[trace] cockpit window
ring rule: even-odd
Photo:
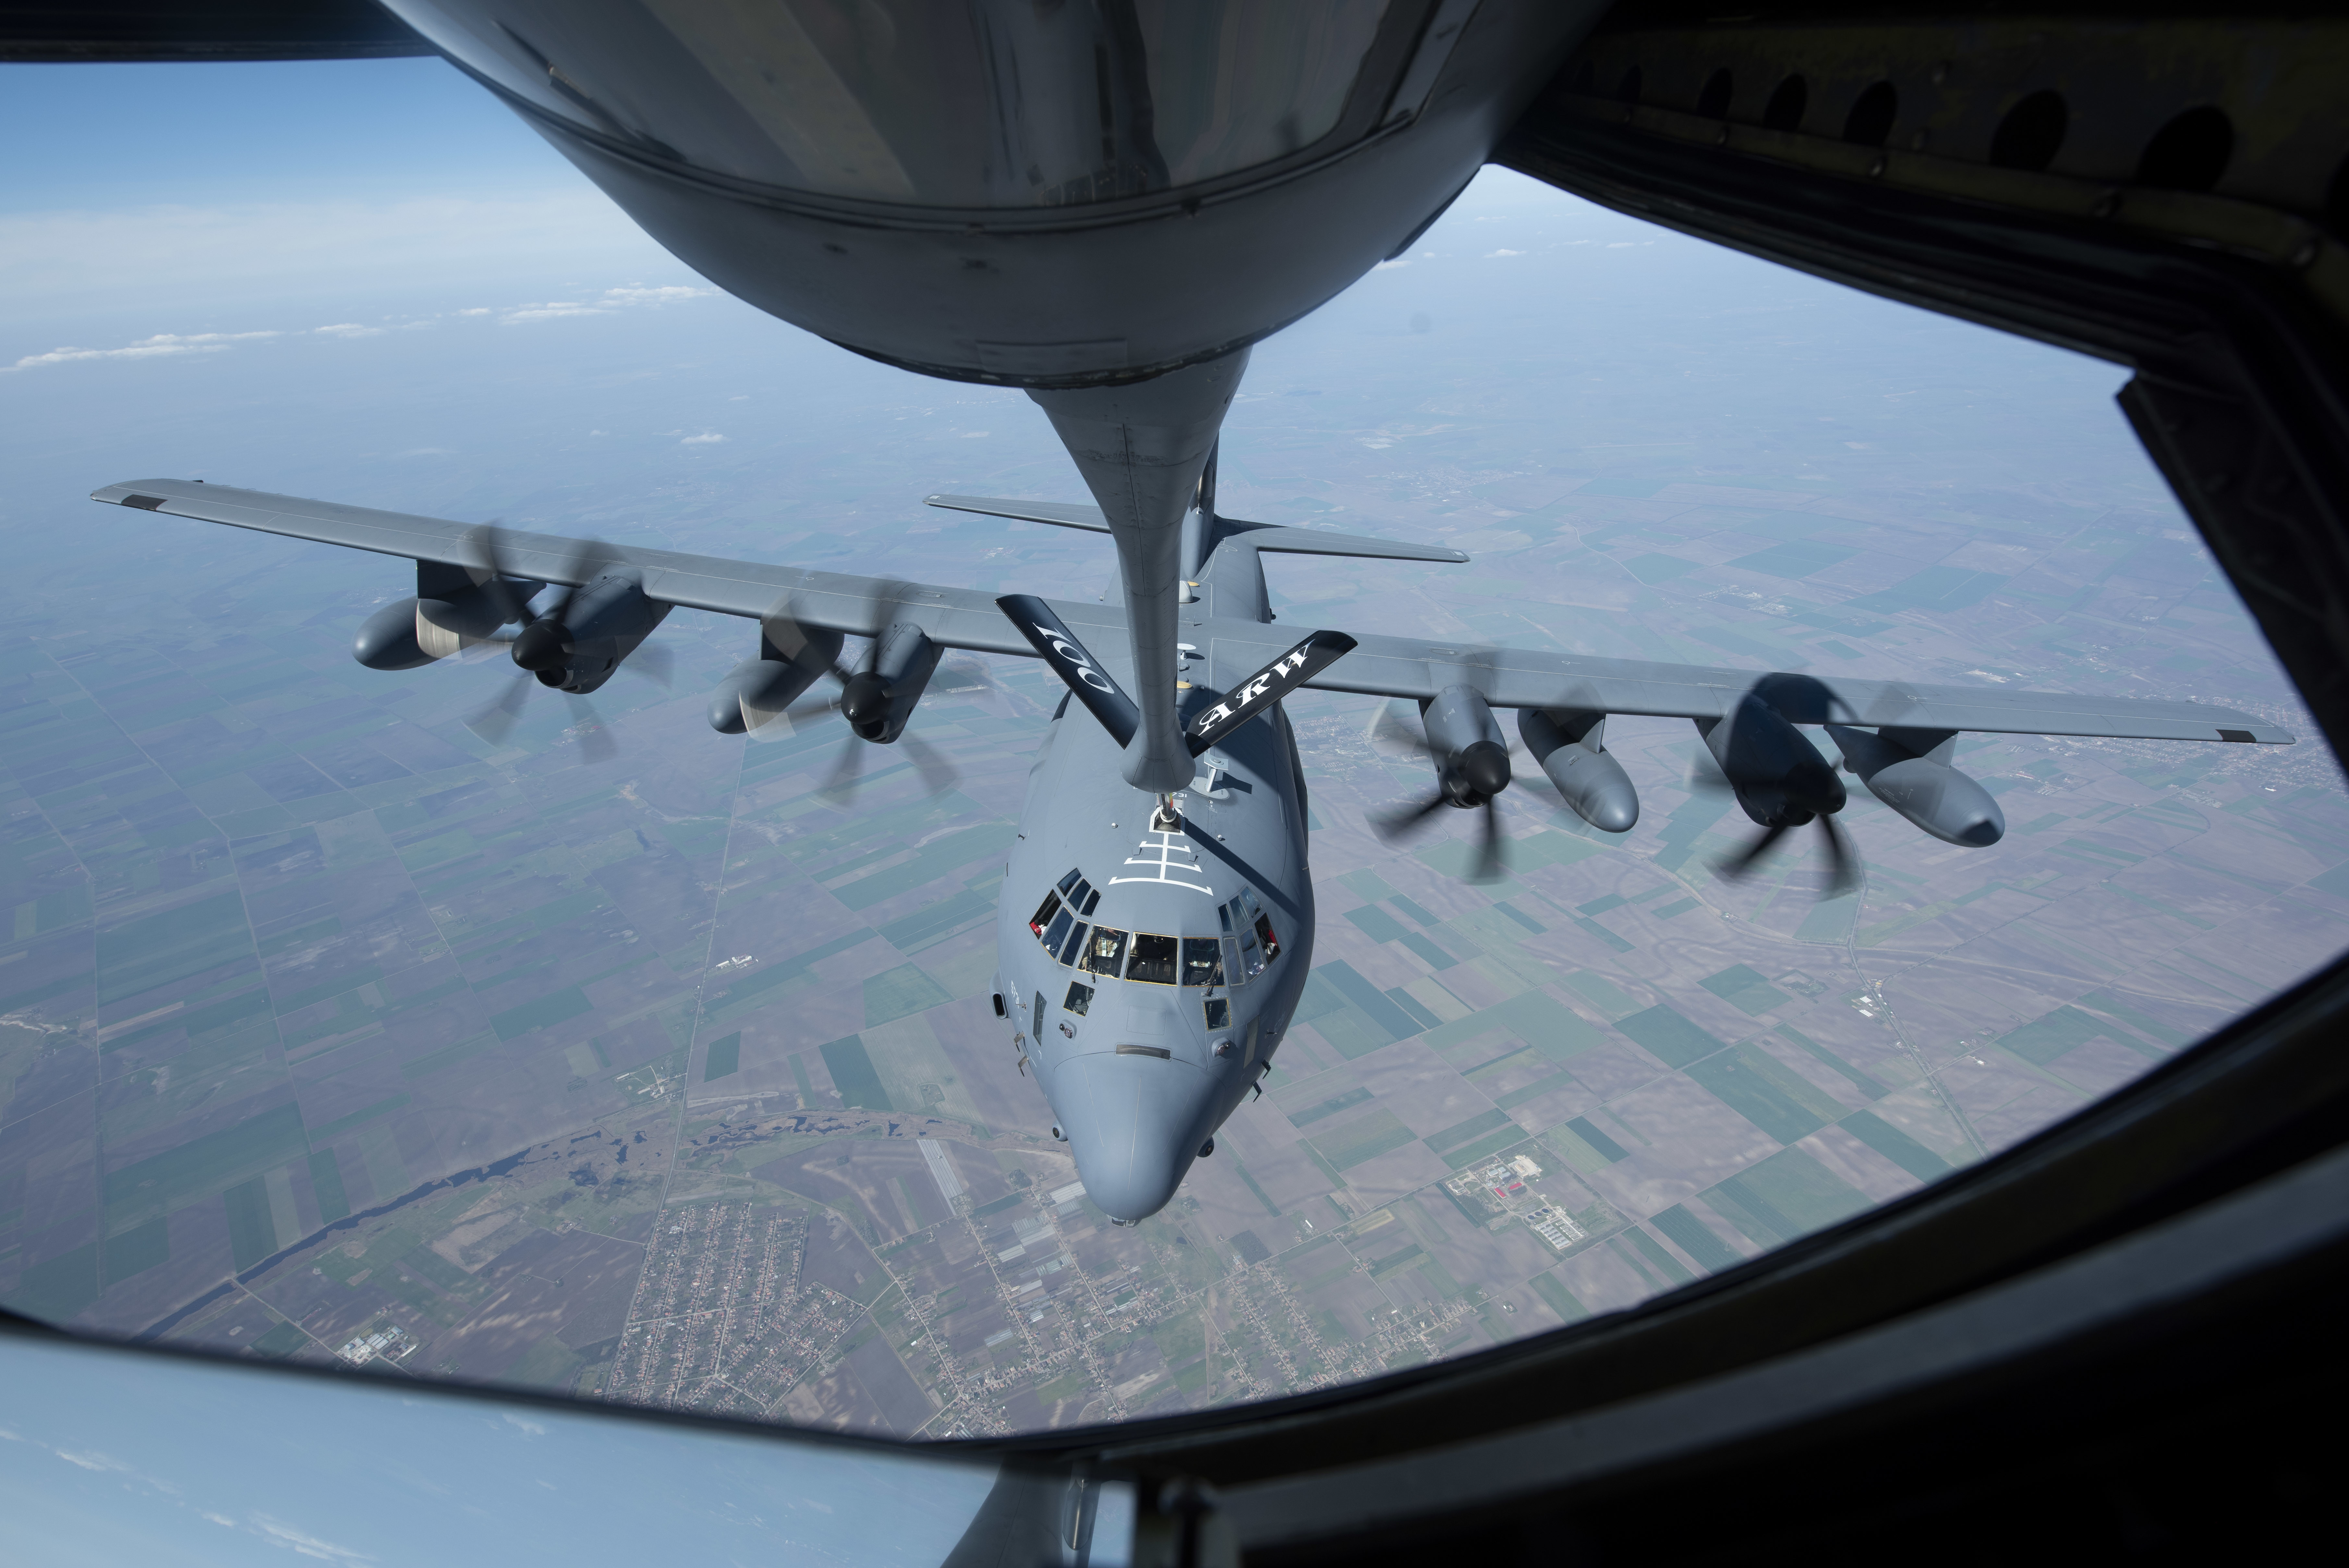
[[[1053,953],[1057,961],[1064,964],[1074,964],[1081,952],[1089,928],[1081,921],[1075,922],[1063,942]]]
[[[1230,1008],[1228,997],[1214,996],[1204,999],[1204,1008],[1206,1025],[1210,1031],[1228,1028],[1230,1024]]]
[[[1081,913],[1089,917],[1092,914],[1097,907],[1100,896],[1099,890],[1091,888],[1088,884],[1081,882],[1075,893],[1071,895],[1071,903],[1078,906]]]
[[[1268,964],[1279,956],[1280,946],[1268,916],[1258,912],[1254,922],[1254,932],[1260,940],[1265,962]]]
[[[1061,910],[1061,898],[1056,893],[1048,895],[1029,923],[1031,932],[1040,937],[1049,924]]]
[[[1268,961],[1257,930],[1252,923],[1254,903],[1253,895],[1244,892],[1226,906],[1223,911],[1227,929],[1237,933],[1237,961],[1227,964],[1227,971],[1237,983],[1262,973]]]
[[[1133,950],[1126,976],[1130,981],[1169,985],[1175,983],[1176,976],[1178,940],[1170,936],[1139,933],[1133,939]]]
[[[1080,982],[1071,982],[1063,1004],[1063,1010],[1072,1015],[1083,1016],[1087,1013],[1093,992],[1093,989]]]
[[[1073,867],[1056,884],[1058,891],[1064,894],[1069,893],[1081,879],[1081,868]]]
[[[1069,931],[1073,922],[1070,912],[1064,909],[1057,913],[1050,923],[1041,934],[1041,940],[1046,949],[1057,958],[1061,950]]]
[[[1181,983],[1186,986],[1215,986],[1222,983],[1223,969],[1219,941],[1213,938],[1185,938],[1183,943],[1183,971]]]
[[[1086,943],[1082,969],[1113,978],[1120,973],[1124,955],[1128,932],[1105,928],[1096,928],[1090,940]]]

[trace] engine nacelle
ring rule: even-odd
[[[608,680],[623,660],[647,639],[673,607],[647,597],[636,568],[622,566],[607,570],[573,594],[558,620],[551,618],[532,621],[515,639],[511,655],[517,665],[534,673],[542,684],[574,694],[590,693]]]
[[[434,661],[437,656],[419,646],[418,599],[411,597],[390,603],[366,618],[355,638],[352,653],[358,663],[372,670],[394,671],[416,669]]]
[[[762,635],[760,657],[743,662],[729,674],[712,693],[708,716],[712,728],[724,734],[740,734],[760,730],[799,698],[838,660],[843,639],[838,631],[805,630],[792,649],[778,648],[771,631]]]
[[[452,657],[495,636],[505,624],[505,614],[499,602],[481,588],[468,587],[435,596],[429,595],[415,600],[415,636],[420,650],[435,659]]]
[[[534,581],[507,579],[499,592],[492,593],[465,567],[420,560],[416,566],[417,596],[388,605],[368,618],[354,640],[354,656],[364,667],[384,670],[403,670],[452,656],[495,637],[510,618],[510,609],[543,586]]]
[[[1465,683],[1449,686],[1421,704],[1423,729],[1443,792],[1452,805],[1467,808],[1483,805],[1507,787],[1512,775],[1506,738],[1482,694]]]
[[[1841,809],[1848,797],[1838,776],[1813,744],[1759,691],[1747,691],[1720,719],[1693,721],[1698,732],[1749,818],[1764,826],[1798,826]]]
[[[1591,826],[1609,833],[1624,833],[1635,826],[1640,814],[1636,789],[1619,762],[1602,745],[1606,714],[1567,709],[1527,709],[1518,711],[1518,729],[1523,742],[1568,805]]]
[[[1826,729],[1842,751],[1844,764],[1884,804],[1924,832],[1942,841],[1965,847],[1985,847],[2002,839],[2005,826],[2002,809],[1981,784],[1951,767],[1956,732],[1883,727],[1875,732],[1831,723]]]
[[[874,642],[869,665],[848,681],[842,699],[842,714],[860,739],[875,743],[893,743],[903,732],[945,650],[916,627],[900,622],[885,628]]]

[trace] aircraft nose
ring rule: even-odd
[[[1112,1217],[1132,1224],[1159,1210],[1169,1201],[1209,1133],[1209,1079],[1191,1064],[1128,1047],[1128,1054],[1091,1053],[1070,1059],[1056,1074],[1055,1102],[1089,1198]]]

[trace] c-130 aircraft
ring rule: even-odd
[[[1225,518],[1216,509],[1212,446],[1181,520],[1180,570],[1164,688],[1130,694],[1138,628],[1118,593],[1094,604],[898,582],[509,531],[184,481],[142,480],[101,488],[92,500],[414,559],[417,593],[369,617],[354,642],[357,661],[378,670],[412,670],[485,643],[504,644],[528,680],[577,696],[596,690],[678,606],[757,620],[760,646],[712,694],[709,721],[723,734],[767,729],[827,677],[841,690],[825,702],[863,742],[897,742],[945,649],[1042,658],[1067,686],[1032,769],[999,908],[995,1008],[1023,1070],[1032,1070],[1091,1199],[1121,1225],[1155,1214],[1268,1070],[1300,1000],[1315,940],[1303,764],[1280,699],[1301,687],[1416,701],[1437,786],[1426,802],[1384,822],[1401,831],[1444,806],[1484,810],[1483,867],[1498,864],[1496,797],[1511,782],[1510,747],[1494,711],[1515,708],[1519,740],[1568,805],[1599,830],[1621,834],[1637,822],[1637,792],[1603,742],[1609,714],[1689,718],[1723,784],[1762,832],[1735,870],[1795,827],[1820,823],[1837,883],[1850,864],[1833,818],[1847,801],[1837,770],[1795,726],[1824,725],[1847,769],[1891,809],[1936,839],[1971,848],[1995,844],[2005,826],[1992,796],[1950,763],[1960,732],[2290,744],[2292,735],[2239,711],[2194,703],[1931,686],[1633,661],[1318,629],[1298,639],[1274,629],[1261,556],[1283,553],[1463,563],[1450,549]],[[1175,788],[1141,788],[1130,776],[1151,708],[1178,719],[1186,777]],[[1107,533],[1095,507],[937,494],[934,505]],[[848,636],[870,639],[853,664],[842,659]]]

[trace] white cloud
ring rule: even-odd
[[[52,1449],[57,1458],[69,1463],[92,1471],[130,1473],[132,1467],[95,1451],[79,1453],[61,1449]]]
[[[543,1437],[548,1430],[543,1424],[523,1417],[511,1411],[502,1412],[503,1419],[509,1424],[531,1435]]]
[[[26,356],[0,369],[17,370],[42,366],[87,360],[146,358],[183,354],[219,351],[236,342],[279,337],[274,329],[242,333],[160,334],[120,348],[98,349],[62,347],[45,353]]]
[[[608,310],[601,306],[575,302],[549,302],[543,304],[527,305],[508,309],[501,319],[507,323],[610,314]]]
[[[981,439],[988,436],[992,433],[987,431],[961,431],[961,439]]]
[[[236,1521],[226,1516],[208,1511],[200,1511],[200,1517],[206,1521],[226,1528],[236,1528]]]
[[[1411,258],[1406,257],[1400,259],[1381,262],[1376,265],[1372,270],[1392,270],[1406,267],[1411,265]]]
[[[252,1516],[253,1531],[273,1544],[286,1548],[300,1555],[324,1562],[340,1564],[367,1563],[378,1561],[372,1557],[313,1536],[296,1527],[258,1513]]]
[[[88,360],[140,359],[219,351],[236,344],[286,336],[276,328],[231,333],[160,334],[117,348],[95,348],[67,346],[21,357],[12,364],[0,365],[0,373]],[[646,306],[659,306],[688,299],[716,296],[715,289],[684,286],[631,286],[606,288],[595,300],[531,303],[503,308],[501,319],[507,323],[613,314],[615,310]],[[416,318],[389,327],[342,321],[303,330],[298,334],[349,340],[429,327],[432,322]],[[462,317],[500,314],[496,307],[471,307],[455,312]],[[0,293],[5,290],[5,257],[0,257]],[[0,231],[5,231],[7,220],[0,217]]]
[[[435,282],[474,291],[490,279],[545,275],[576,277],[584,265],[608,276],[657,275],[676,265],[600,192],[581,188],[475,198],[436,197],[404,201],[261,203],[214,207],[171,206],[0,214],[0,307],[26,323],[53,314],[67,300],[113,303],[130,296],[147,302],[216,306],[223,300],[256,301],[281,297],[289,286],[315,291],[320,279],[336,279],[337,292]]]
[[[1488,254],[1485,259],[1492,259],[1499,257],[1506,257],[1521,255],[1525,253],[1516,250],[1503,248]]]
[[[715,444],[724,442],[728,438],[722,434],[706,432],[682,438],[681,444]]]
[[[605,306],[666,305],[688,299],[715,296],[719,292],[714,289],[677,286],[611,288],[605,291],[599,302]]]
[[[678,286],[611,287],[591,301],[552,302],[512,307],[501,318],[509,323],[571,317],[605,315],[620,309],[641,306],[659,306],[692,299],[716,296],[719,291],[709,288]]]

